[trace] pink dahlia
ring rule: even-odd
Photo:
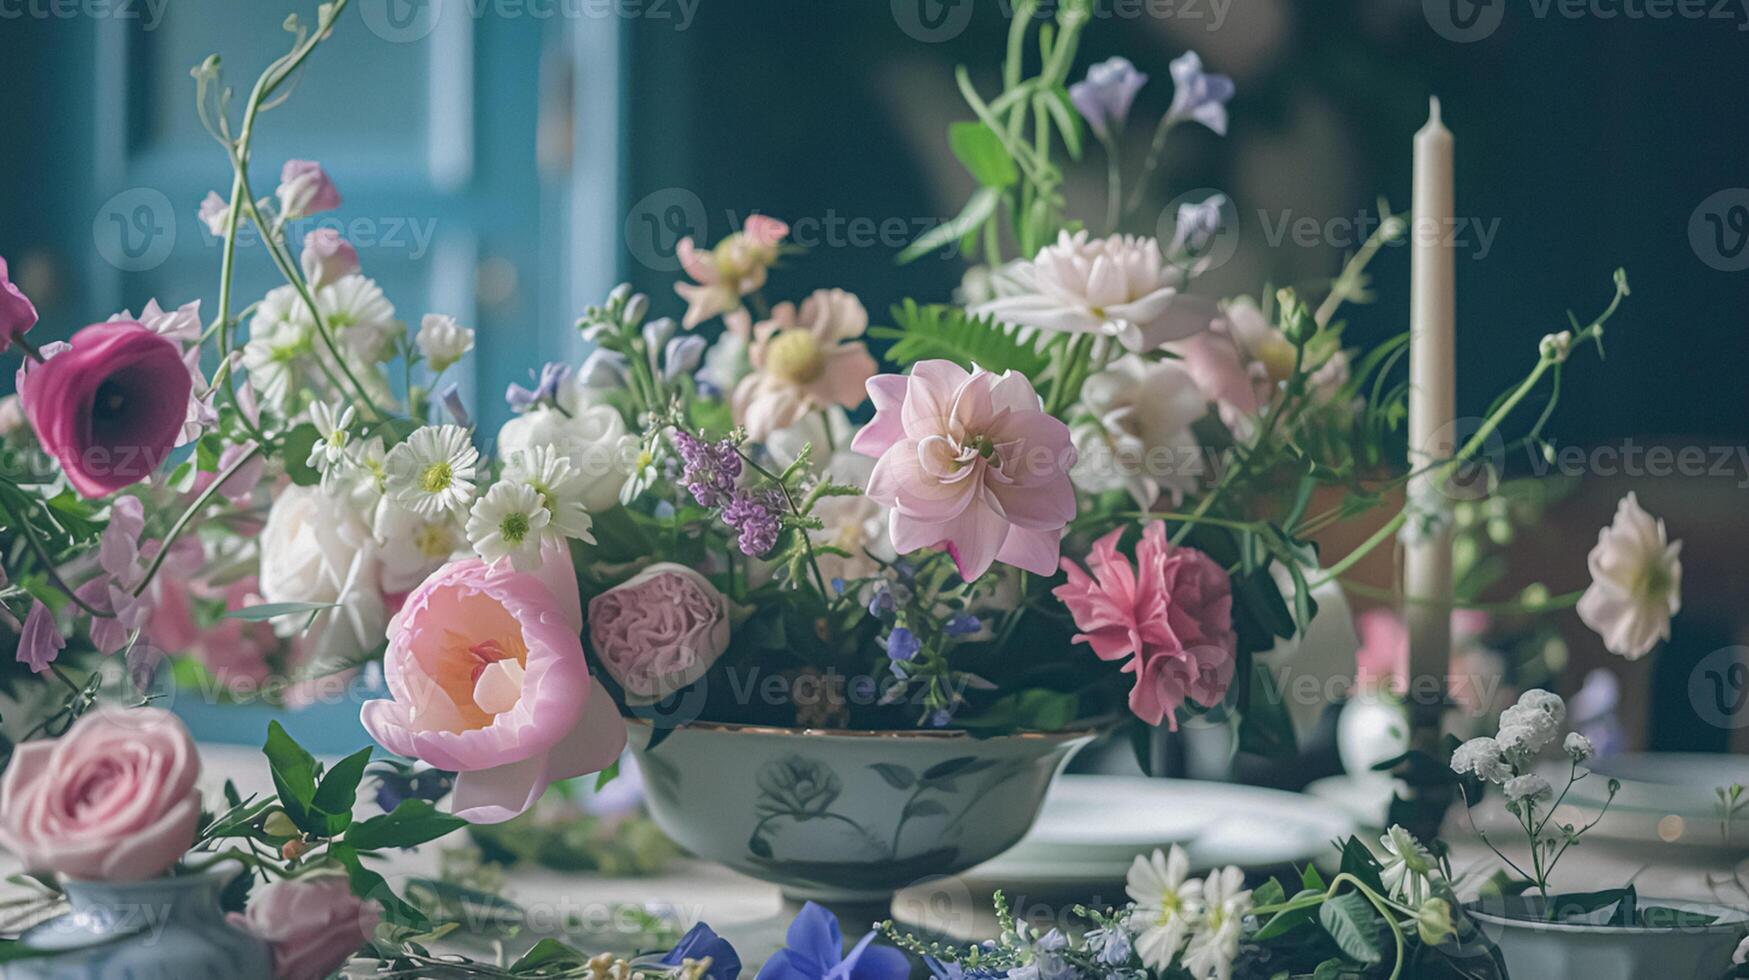
[[[854,452],[878,458],[867,486],[867,496],[890,509],[891,542],[898,553],[940,546],[950,550],[963,579],[976,579],[996,560],[1047,576],[1055,570],[1063,527],[1077,512],[1069,471],[1077,459],[1066,425],[1042,410],[1040,400],[1027,378],[1017,373],[968,372],[949,360],[917,362],[909,376],[883,375],[869,379],[867,386],[876,414],[851,443]]]
[[[1208,708],[1222,701],[1234,675],[1236,648],[1230,583],[1223,569],[1206,554],[1188,547],[1173,548],[1167,541],[1163,520],[1145,525],[1134,564],[1117,549],[1124,528],[1115,529],[1096,541],[1087,561],[1087,572],[1068,559],[1061,562],[1069,581],[1052,591],[1069,609],[1080,631],[1074,642],[1086,642],[1100,659],[1114,661],[1129,657],[1122,670],[1137,675],[1128,701],[1133,713],[1150,724],[1165,722],[1176,731],[1175,711],[1188,699]]]

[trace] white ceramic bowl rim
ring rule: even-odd
[[[1681,933],[1704,934],[1727,932],[1740,932],[1749,919],[1749,913],[1734,907],[1684,900],[1649,898],[1641,897],[1637,903],[1642,907],[1661,907],[1713,915],[1719,920],[1704,926],[1615,926],[1578,923],[1548,922],[1486,912],[1476,903],[1466,903],[1465,910],[1471,917],[1492,924],[1520,927],[1540,932],[1573,934],[1664,935]]]
[[[963,729],[823,729],[720,722],[693,722],[675,727],[674,732],[693,731],[724,732],[794,737],[842,739],[963,740],[979,741],[1016,740],[1066,741],[1099,735],[1109,723],[1109,719],[1094,719],[1082,723],[1079,727],[1049,731],[1024,730],[998,735],[982,735]],[[654,727],[648,719],[624,718],[626,725],[646,728]]]

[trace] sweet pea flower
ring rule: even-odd
[[[1076,643],[1087,643],[1102,661],[1127,659],[1122,671],[1137,676],[1128,700],[1132,711],[1151,726],[1165,722],[1176,731],[1175,711],[1188,699],[1208,708],[1218,704],[1226,693],[1235,670],[1236,636],[1233,628],[1231,587],[1224,570],[1207,555],[1193,548],[1170,546],[1163,520],[1145,524],[1134,564],[1117,549],[1125,528],[1118,527],[1096,541],[1087,561],[1088,572],[1066,558],[1061,565],[1069,580],[1052,592],[1068,608],[1080,632],[1073,638]]]
[[[324,980],[337,970],[371,938],[381,918],[379,903],[354,897],[347,878],[337,874],[317,874],[269,882],[250,894],[245,913],[230,913],[226,920],[233,926],[251,934],[268,944],[273,954],[274,980]]]
[[[86,498],[103,497],[150,476],[177,443],[186,418],[193,381],[176,343],[135,321],[114,321],[85,327],[74,335],[69,348],[25,372],[20,392],[23,407],[45,449],[59,461],[72,487]]]
[[[8,267],[4,258],[0,256],[0,353],[5,353],[16,338],[20,338],[37,324],[38,315],[33,303],[10,279]]]
[[[283,165],[279,184],[274,193],[279,204],[281,217],[288,220],[336,209],[341,205],[341,198],[330,177],[316,161],[290,159]]]
[[[210,189],[198,208],[198,218],[214,237],[224,237],[227,230],[230,213],[229,201]]]
[[[762,214],[748,217],[742,230],[727,237],[709,252],[698,251],[689,235],[677,243],[677,255],[683,268],[694,281],[675,283],[675,291],[689,303],[682,325],[688,330],[711,318],[738,309],[742,297],[760,289],[766,280],[768,267],[777,259],[779,243],[789,234],[789,226],[782,221]]]
[[[491,567],[476,558],[448,563],[412,592],[390,624],[383,671],[392,698],[367,702],[362,708],[362,723],[378,743],[393,752],[457,773],[453,801],[454,814],[475,823],[501,823],[530,809],[551,782],[602,770],[618,758],[627,740],[615,704],[601,683],[590,676],[580,637],[584,624],[577,583],[567,550],[550,544],[538,569],[521,573],[505,562]]]
[[[475,346],[475,330],[461,326],[452,316],[437,314],[425,314],[422,319],[420,328],[416,336],[416,344],[434,372],[441,373],[456,362]],[[563,380],[562,374],[554,383],[554,387]]]
[[[1068,87],[1071,102],[1101,140],[1109,140],[1113,134],[1122,130],[1139,89],[1148,81],[1149,76],[1138,71],[1129,60],[1120,56],[1114,56],[1089,68],[1084,79]]]
[[[41,674],[47,671],[65,646],[66,640],[61,634],[52,613],[40,600],[34,600],[20,632],[16,655],[17,661],[29,667],[34,673]]]
[[[1066,425],[1043,411],[1028,378],[1012,371],[999,375],[979,370],[971,374],[949,360],[927,360],[916,363],[910,375],[879,375],[866,382],[876,413],[851,443],[854,452],[878,458],[867,487],[867,496],[890,509],[891,544],[899,554],[927,547],[947,547],[963,579],[974,581],[998,561],[1048,576],[1055,570],[1063,527],[1076,513],[1076,497],[1068,472],[1077,459]]]
[[[661,561],[650,566],[631,579],[594,597],[589,604],[590,643],[605,668],[624,689],[627,704],[651,704],[698,680],[727,649],[730,639],[729,600],[702,575],[687,566]]]
[[[786,932],[786,946],[771,956],[758,973],[756,980],[903,980],[909,975],[909,962],[900,950],[873,944],[878,934],[871,930],[846,954],[839,923],[833,913],[809,900],[796,916]]]
[[[1592,580],[1576,607],[1581,620],[1604,639],[1607,650],[1632,660],[1645,656],[1659,641],[1670,639],[1670,619],[1681,609],[1681,542],[1668,542],[1664,522],[1646,513],[1632,491],[1620,501],[1612,524],[1602,529],[1587,561]]]
[[[1233,97],[1235,90],[1232,80],[1228,76],[1205,73],[1199,56],[1194,52],[1187,52],[1170,62],[1170,72],[1174,82],[1174,96],[1166,118],[1169,125],[1187,121],[1201,123],[1219,135],[1225,135],[1228,121],[1227,102]]]
[[[0,783],[0,844],[19,858],[27,871],[54,872],[78,879],[104,881],[137,881],[159,876],[175,865],[193,843],[200,817],[199,793],[195,786],[201,759],[184,724],[168,711],[151,707],[125,708],[100,706],[84,714],[61,738],[20,743]]]
[[[850,409],[862,404],[866,381],[876,373],[877,364],[860,339],[869,324],[866,310],[855,295],[840,289],[818,290],[803,301],[799,310],[793,303],[780,303],[772,312],[772,317],[756,326],[749,356],[753,371],[736,385],[730,404],[736,421],[746,426],[750,440],[763,441],[775,431],[793,426],[809,413],[835,406]]]
[[[356,249],[333,228],[317,228],[306,234],[300,258],[300,264],[310,289],[318,289],[360,272],[361,267]]]
[[[1146,353],[1165,343],[1190,337],[1207,329],[1219,311],[1214,302],[1183,293],[1183,271],[1166,262],[1156,239],[1121,235],[1092,240],[1084,229],[1071,234],[1065,229],[1054,244],[1042,248],[1034,259],[1014,271],[1023,284],[1021,291],[976,306],[972,311],[1021,328],[1114,337],[1131,352]]]

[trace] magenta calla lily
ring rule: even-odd
[[[584,622],[575,574],[563,547],[549,545],[537,570],[519,573],[507,562],[492,567],[477,559],[451,562],[412,592],[391,623],[383,670],[392,698],[365,703],[361,720],[373,738],[387,749],[457,773],[453,801],[454,814],[475,823],[500,823],[528,810],[552,781],[598,772],[616,761],[627,739],[615,705],[601,683],[590,676],[580,637]]]
[[[87,326],[74,335],[69,347],[23,373],[20,401],[44,448],[60,462],[74,490],[89,498],[104,497],[148,477],[167,457],[181,435],[193,382],[178,344],[135,321],[120,320]]]

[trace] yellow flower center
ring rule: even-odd
[[[449,488],[453,479],[453,472],[449,461],[440,461],[427,467],[420,480],[420,485],[423,490],[430,493],[437,493]]]
[[[1177,893],[1168,891],[1162,896],[1160,912],[1155,924],[1163,926],[1169,923],[1180,910],[1182,903],[1180,897]]]
[[[421,554],[431,561],[446,557],[454,550],[452,536],[444,525],[436,523],[428,523],[423,525],[415,532],[414,543]]]
[[[775,376],[792,384],[801,385],[810,383],[817,379],[824,370],[826,358],[814,335],[804,330],[787,330],[779,333],[770,342],[766,356],[767,369]]]
[[[506,515],[501,521],[499,531],[504,540],[513,545],[520,544],[526,537],[530,529],[529,521],[527,515],[518,512]]]

